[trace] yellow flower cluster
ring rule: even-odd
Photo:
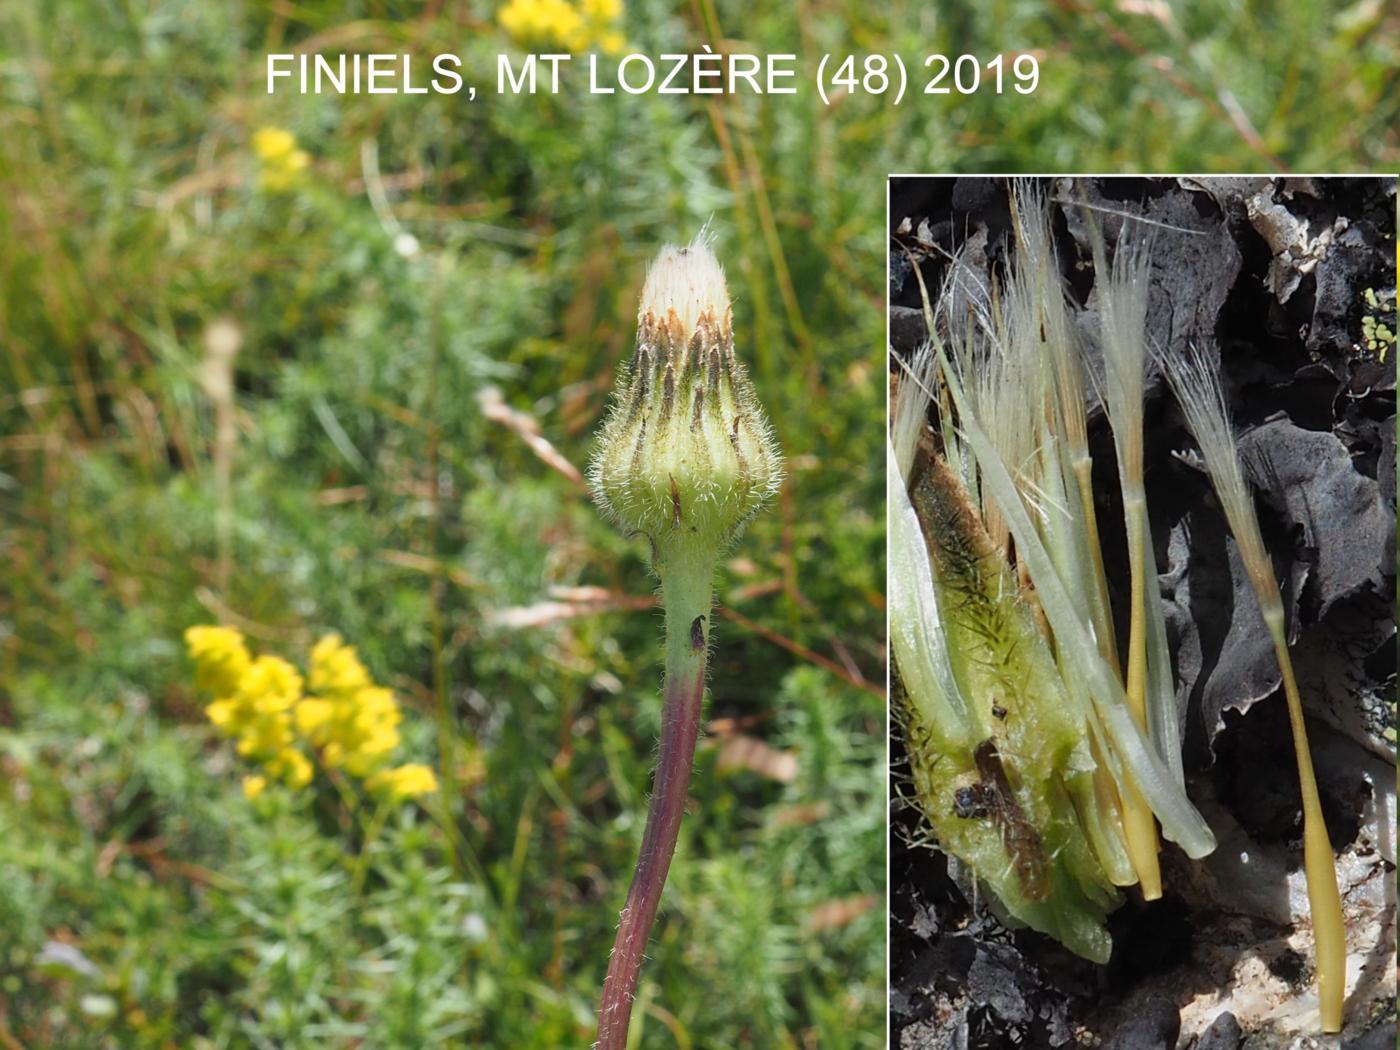
[[[310,162],[310,156],[305,150],[297,148],[295,136],[288,130],[276,127],[263,127],[255,132],[252,139],[253,150],[259,161],[260,168],[258,182],[260,188],[271,193],[285,192],[293,187]]]
[[[319,749],[324,763],[330,767],[343,767],[352,775],[363,777],[374,771],[386,755],[398,746],[401,712],[391,691],[374,685],[352,647],[344,645],[337,635],[331,634],[321,639],[312,650],[309,685],[314,695],[297,704],[295,715],[297,727],[304,737]]]
[[[370,791],[382,794],[394,799],[413,798],[436,791],[437,785],[435,774],[428,766],[421,764],[407,764],[403,766],[382,771],[371,776],[366,782],[366,786]]]
[[[610,55],[623,50],[626,41],[619,26],[623,11],[622,0],[577,0],[573,4],[567,0],[510,0],[498,12],[498,21],[503,28],[521,44],[548,43],[561,45],[570,52],[581,52],[596,47]]]
[[[323,637],[313,648],[307,682],[287,661],[273,655],[251,656],[241,633],[230,627],[196,626],[185,631],[186,646],[195,664],[195,685],[217,697],[205,710],[211,722],[225,735],[235,739],[238,753],[261,767],[261,773],[244,778],[244,794],[255,799],[274,779],[295,788],[305,787],[315,776],[308,752],[319,754],[322,765],[364,779],[367,790],[393,800],[414,799],[438,789],[433,770],[417,763],[386,769],[387,762],[400,741],[401,710],[392,692],[375,684],[351,647],[334,634]]]

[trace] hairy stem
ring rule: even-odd
[[[712,596],[714,560],[684,552],[661,553],[658,563],[666,626],[666,659],[661,728],[651,804],[634,875],[619,922],[598,1012],[597,1050],[625,1050],[633,1000],[646,947],[665,884],[686,805],[703,700]]]

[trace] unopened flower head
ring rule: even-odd
[[[664,247],[650,268],[641,296],[636,352],[619,377],[612,411],[602,430],[591,474],[595,495],[605,512],[624,528],[647,535],[657,547],[680,542],[716,549],[728,543],[773,494],[781,480],[781,455],[747,373],[734,353],[730,303],[724,272],[707,243],[699,237],[687,247]]]

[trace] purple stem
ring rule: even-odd
[[[698,667],[678,676],[667,675],[652,800],[637,865],[619,924],[602,993],[598,1016],[597,1050],[625,1050],[633,1000],[646,947],[665,884],[686,805],[698,733],[705,678],[705,654],[703,645],[697,655]]]

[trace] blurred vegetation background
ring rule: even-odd
[[[708,732],[637,1011],[638,1046],[875,1047],[884,1045],[883,251],[886,171],[1395,169],[1399,17],[1383,3],[1080,2],[738,4],[540,0],[473,3],[12,0],[0,8],[0,1046],[584,1046],[644,816],[658,714],[660,628],[643,551],[601,522],[578,479],[617,364],[629,350],[643,267],[659,246],[711,224],[736,297],[736,334],[792,466],[778,506],[757,520],[723,567]],[[495,53],[531,44],[689,51],[701,44],[798,52],[805,86],[823,52],[1038,51],[1043,73],[1035,96],[841,98],[825,108],[812,90],[775,98],[266,96],[263,57],[269,51],[369,52],[458,53],[479,84],[494,82]],[[339,631],[404,708],[401,757],[435,768],[443,789],[380,814],[350,785],[242,792],[247,766],[207,721],[181,633],[205,622],[239,626],[255,649],[301,665],[318,636]]]

